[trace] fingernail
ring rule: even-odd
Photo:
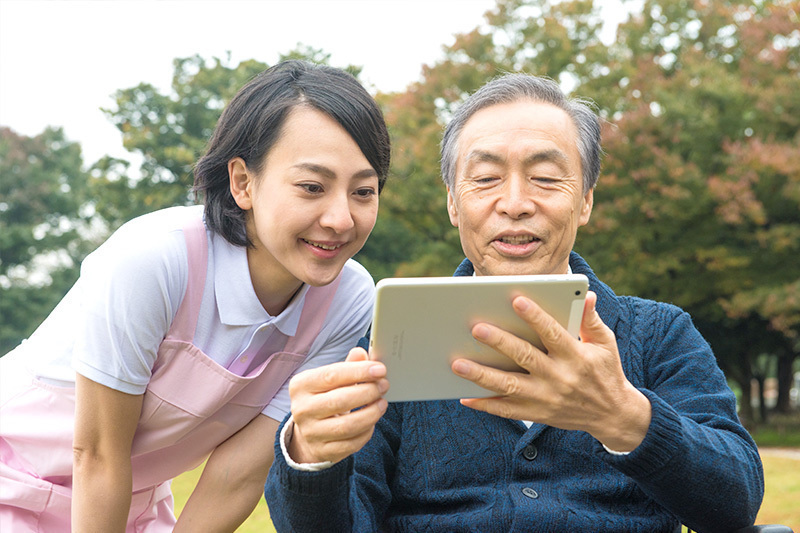
[[[531,305],[530,301],[524,297],[519,297],[514,300],[514,305],[518,310],[523,312],[528,310]]]
[[[469,368],[468,364],[463,361],[459,360],[454,362],[452,366],[453,371],[457,374],[462,375],[467,375]]]
[[[371,377],[379,378],[384,376],[386,372],[385,370],[385,366],[381,364],[377,364],[369,367],[368,372]]]
[[[483,340],[487,339],[489,336],[489,330],[485,325],[479,324],[474,327],[472,331],[473,335],[476,339]]]
[[[389,382],[386,380],[380,380],[378,383],[378,388],[380,393],[382,394],[386,393],[389,389]]]

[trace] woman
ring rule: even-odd
[[[69,531],[109,531],[197,531],[233,530],[248,516],[259,499],[273,455],[274,431],[289,409],[288,378],[298,371],[340,360],[365,332],[371,317],[373,282],[366,270],[350,259],[363,245],[375,223],[379,197],[389,166],[389,137],[379,108],[353,77],[336,69],[291,60],[270,68],[244,87],[223,112],[207,150],[195,168],[195,190],[204,196],[205,207],[177,207],[146,215],[127,223],[83,262],[80,280],[34,334],[1,361],[3,380],[0,438],[0,531]],[[168,481],[208,458],[207,467],[176,525]]]

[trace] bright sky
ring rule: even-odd
[[[112,96],[115,91],[147,82],[167,93],[171,82],[173,59],[198,54],[206,58],[231,56],[233,65],[250,58],[274,65],[279,55],[295,48],[298,42],[330,53],[333,66],[362,65],[362,80],[381,91],[399,91],[420,78],[422,64],[432,64],[442,56],[442,46],[452,44],[456,33],[467,32],[484,22],[483,14],[494,6],[495,0],[94,0],[0,0],[0,124],[32,137],[49,125],[63,127],[69,140],[80,141],[87,166],[106,154],[129,158],[122,145],[120,133],[99,109],[114,106]],[[618,22],[622,16],[619,9],[606,10],[606,19]]]

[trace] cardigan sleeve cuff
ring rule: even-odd
[[[680,416],[672,407],[650,390],[644,389],[639,389],[648,399],[651,404],[651,422],[644,439],[641,444],[627,455],[614,455],[607,453],[601,446],[602,455],[605,461],[609,463],[623,473],[633,478],[648,477],[665,468],[679,454],[683,444],[683,431]]]

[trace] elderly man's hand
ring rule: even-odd
[[[345,362],[336,363],[305,371],[294,377],[290,383],[291,410],[294,424],[292,437],[288,445],[289,456],[297,463],[337,462],[361,449],[371,437],[376,423],[385,412],[388,404],[382,397],[389,387],[385,366],[381,363],[370,361],[365,349],[355,348],[350,351]]]
[[[463,405],[507,418],[534,421],[563,429],[587,431],[612,450],[623,452],[633,450],[643,439],[650,424],[651,408],[648,399],[628,381],[623,371],[614,334],[601,320],[595,309],[596,293],[589,292],[586,299],[579,340],[574,338],[555,320],[530,299],[521,296],[514,299],[513,304],[515,310],[539,336],[547,351],[543,352],[527,342],[503,330],[485,323],[476,324],[471,332],[475,338],[517,362],[528,374],[498,370],[464,359],[453,361],[452,371],[499,395],[495,397],[460,400]]]

